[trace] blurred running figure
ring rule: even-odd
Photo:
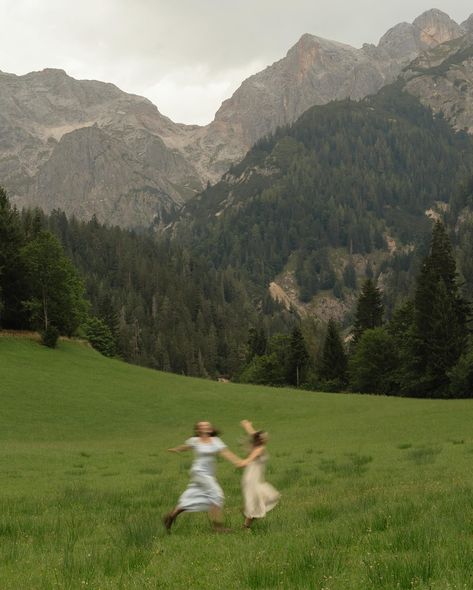
[[[264,475],[268,456],[266,449],[266,445],[268,438],[267,433],[261,430],[256,431],[251,422],[247,420],[243,420],[240,424],[250,436],[251,450],[247,458],[239,463],[239,467],[245,467],[241,483],[244,502],[244,514],[245,518],[244,525],[245,528],[250,528],[252,523],[255,518],[263,518],[267,512],[275,507],[280,497],[279,493],[275,488],[265,481]]]
[[[196,424],[195,431],[195,436],[187,440],[185,444],[167,450],[178,453],[189,450],[194,450],[194,460],[190,472],[191,479],[187,488],[181,496],[175,508],[163,518],[163,524],[169,532],[178,515],[184,512],[208,512],[214,528],[215,532],[227,532],[228,529],[223,528],[223,512],[224,494],[215,477],[215,460],[217,454],[239,467],[241,460],[228,449],[210,423],[202,421]]]

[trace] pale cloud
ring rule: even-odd
[[[215,80],[207,65],[198,65],[194,67],[184,67],[161,78],[158,83],[140,89],[140,93],[151,99],[159,108],[162,113],[178,113],[172,118],[177,122],[191,122],[199,124],[207,124],[214,113],[217,104],[218,106],[235,91],[244,79],[265,67],[264,62],[252,62],[245,67],[226,70]],[[186,120],[179,118],[179,112]]]
[[[432,7],[431,2],[422,0],[399,0],[395,3],[378,0],[333,0],[329,2],[318,0],[139,0],[83,0],[79,3],[68,0],[0,0],[3,27],[0,39],[0,70],[21,74],[49,67],[63,68],[73,77],[98,79],[115,83],[124,90],[145,95],[156,103],[161,112],[180,122],[205,123],[211,120],[220,103],[236,89],[244,78],[283,57],[300,36],[306,32],[357,46],[365,42],[375,43],[388,28],[401,21],[411,21],[422,12]],[[458,22],[465,20],[472,11],[471,0],[442,0],[436,7],[446,12]]]

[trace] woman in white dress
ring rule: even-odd
[[[250,528],[252,523],[255,518],[263,518],[267,512],[274,508],[278,502],[280,497],[279,493],[275,488],[265,481],[264,477],[268,455],[266,449],[266,445],[268,437],[267,433],[263,431],[256,431],[253,427],[252,423],[247,420],[242,420],[241,425],[250,436],[252,447],[250,453],[246,459],[240,462],[239,467],[245,467],[241,483],[244,502],[244,514],[245,518],[244,525],[245,528]]]
[[[168,450],[177,453],[193,449],[194,455],[194,460],[190,471],[191,479],[187,488],[180,497],[176,506],[171,512],[164,517],[163,522],[169,532],[175,520],[183,512],[208,512],[214,528],[217,532],[226,532],[222,525],[224,496],[223,492],[215,477],[215,456],[220,455],[238,467],[242,461],[228,449],[209,422],[198,422],[195,431],[196,436],[190,438],[184,444]]]

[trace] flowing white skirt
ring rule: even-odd
[[[222,508],[224,501],[224,495],[222,490],[215,477],[205,474],[196,472],[191,474],[191,480],[187,488],[178,500],[178,507],[189,512],[198,512],[207,511],[214,506]]]
[[[264,463],[257,460],[248,465],[245,469],[242,479],[242,491],[244,499],[244,513],[247,518],[261,518],[265,516],[267,512],[274,508],[277,504],[280,498],[280,493],[271,485],[264,480]]]

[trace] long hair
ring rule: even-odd
[[[253,446],[253,447],[257,447],[265,445],[267,441],[267,434],[264,430],[259,430],[254,433],[251,438],[251,442]]]

